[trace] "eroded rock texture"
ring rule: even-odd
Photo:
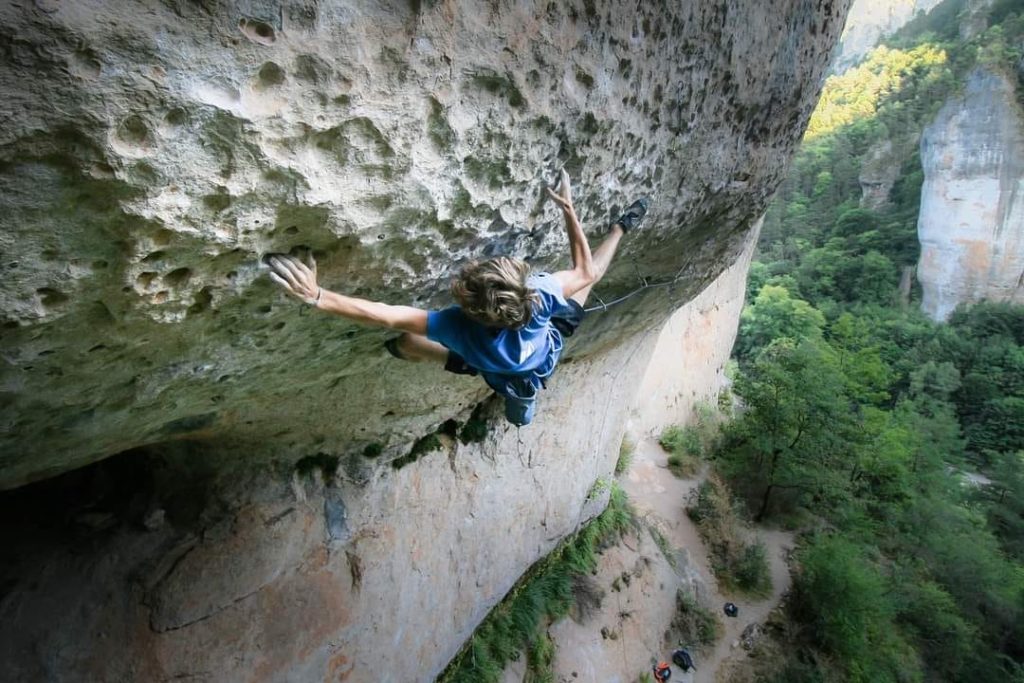
[[[564,163],[575,179],[582,218],[595,230],[638,193],[656,197],[649,230],[630,240],[605,293],[631,288],[637,281],[634,262],[646,277],[672,276],[686,263],[685,286],[674,301],[660,295],[652,308],[665,314],[729,265],[747,228],[764,207],[814,100],[824,59],[842,22],[843,2],[692,2],[662,6],[594,2],[526,4],[241,2],[217,6],[200,3],[5,3],[1,79],[6,98],[0,144],[4,217],[4,426],[2,482],[9,487],[137,446],[185,438],[297,453],[321,443],[353,443],[369,434],[416,431],[467,401],[466,391],[431,394],[377,351],[383,335],[299,311],[273,289],[258,265],[261,254],[310,246],[319,256],[325,285],[390,301],[440,305],[449,276],[466,257],[508,252],[550,267],[564,262],[565,241],[555,209],[541,202],[540,186]]]
[[[922,137],[921,156],[925,175],[918,226],[922,250],[917,273],[923,289],[922,309],[935,320],[945,320],[958,304],[984,300],[1024,302],[1024,125],[1014,86],[1005,76],[979,68],[970,74],[964,94],[947,102]]]
[[[101,461],[61,478],[9,493],[3,505],[6,545],[0,655],[11,680],[430,680],[522,572],[602,505],[586,493],[611,467],[660,323],[736,260],[802,133],[848,4],[845,0],[727,0],[673,3],[573,2],[67,2],[26,0],[1,6],[0,198],[3,203],[3,420],[0,486],[12,487]],[[655,197],[645,229],[629,237],[597,294],[609,301],[639,285],[679,277],[674,286],[648,289],[587,322],[547,392],[537,422],[517,436],[482,403],[470,424],[486,429],[481,443],[461,443],[462,427],[488,391],[478,381],[391,360],[379,349],[385,334],[305,311],[273,288],[259,262],[265,252],[312,248],[327,287],[392,302],[443,306],[447,281],[463,259],[508,252],[548,269],[566,264],[566,243],[556,209],[542,202],[541,186],[561,164],[570,169],[585,226],[594,235],[639,193]]]

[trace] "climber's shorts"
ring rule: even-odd
[[[568,308],[563,308],[556,314],[552,316],[551,321],[552,325],[557,328],[563,337],[571,337],[581,323],[586,314],[584,309],[576,300],[568,299]]]

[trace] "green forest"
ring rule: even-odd
[[[1024,40],[1024,2],[995,2],[989,10],[989,27],[967,42],[959,37],[966,3],[948,1],[914,21],[846,73],[830,78],[789,174],[766,217],[748,287],[736,348],[733,390],[738,406],[713,459],[751,519],[801,531],[794,561],[794,585],[785,607],[791,629],[781,661],[759,664],[761,680],[779,682],[846,681],[1024,681],[1024,308],[990,302],[959,308],[945,325],[932,322],[919,312],[920,294],[910,274],[918,256],[916,225],[923,176],[918,149],[921,131],[979,63],[1018,78]],[[887,201],[875,209],[862,207],[858,176],[873,147],[888,140],[901,168]]]

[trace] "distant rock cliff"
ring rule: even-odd
[[[595,1],[537,3],[266,0],[137,2],[28,0],[0,5],[0,201],[8,229],[3,234],[0,488],[18,488],[0,499],[5,549],[0,657],[9,680],[425,681],[441,670],[486,613],[526,569],[603,505],[587,491],[611,468],[661,323],[737,261],[806,126],[849,0],[695,0],[665,4]],[[387,301],[431,307],[447,304],[446,284],[464,259],[506,252],[548,269],[568,263],[559,212],[542,200],[541,185],[563,164],[572,175],[585,228],[598,239],[608,221],[638,194],[655,197],[645,228],[629,236],[598,294],[608,302],[646,283],[659,284],[586,321],[543,397],[538,420],[520,433],[499,421],[481,381],[391,359],[380,349],[386,335],[303,309],[273,288],[259,262],[265,252],[311,248],[319,258],[324,286]]]
[[[833,73],[841,73],[855,64],[871,50],[875,47],[880,39],[895,32],[919,13],[928,12],[943,0],[854,0],[849,12],[845,28],[832,67]]]
[[[964,93],[947,102],[921,138],[921,158],[925,175],[918,226],[921,249],[918,274],[923,290],[922,309],[932,318],[943,321],[959,303],[987,300],[1024,303],[1024,120],[1013,83],[1003,75],[979,67],[969,75]]]

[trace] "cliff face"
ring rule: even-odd
[[[0,448],[0,486],[8,488],[82,468],[4,496],[3,534],[13,559],[5,563],[0,653],[13,679],[380,680],[430,680],[523,570],[603,505],[587,491],[612,465],[659,324],[736,261],[804,128],[848,3],[843,0],[725,0],[654,6],[612,2],[508,4],[338,2],[120,3],[41,1],[0,7],[0,82],[7,98],[0,135],[0,195],[9,230],[3,232],[3,430]],[[390,359],[379,348],[386,335],[307,312],[272,288],[259,261],[266,252],[310,248],[317,254],[324,286],[395,303],[443,306],[447,281],[463,259],[508,252],[545,269],[565,265],[566,244],[557,212],[541,200],[540,186],[560,164],[570,169],[585,226],[594,234],[639,193],[655,197],[645,229],[630,236],[598,293],[608,301],[638,286],[678,278],[674,286],[648,289],[586,322],[544,396],[538,421],[518,434],[500,422],[481,382]],[[468,420],[484,440],[472,442],[462,428]]]
[[[258,264],[262,253],[310,247],[319,255],[324,285],[393,302],[442,305],[447,281],[464,258],[506,252],[548,268],[564,263],[565,241],[556,211],[542,201],[541,185],[560,164],[570,169],[585,223],[600,228],[639,193],[656,197],[649,228],[630,240],[603,292],[631,289],[638,277],[686,276],[675,299],[636,302],[662,316],[705,286],[733,260],[750,225],[763,209],[815,99],[824,60],[841,26],[845,2],[689,2],[665,8],[603,2],[527,6],[499,4],[243,2],[219,7],[154,1],[126,8],[117,3],[8,3],[2,8],[4,57],[0,77],[7,99],[0,141],[0,187],[9,226],[3,245],[7,268],[2,287],[5,422],[0,486],[14,486],[139,446],[199,437],[223,454],[256,452],[297,457],[325,444],[361,444],[382,433],[409,439],[480,399],[477,382],[430,394],[424,374],[388,363],[378,348],[384,335],[299,312],[275,290]],[[608,341],[650,322],[619,315],[601,333]]]
[[[920,13],[927,13],[943,0],[854,0],[850,8],[846,23],[832,67],[832,72],[838,74],[854,65],[871,50],[875,47],[879,40],[894,33]]]
[[[945,320],[959,303],[983,300],[1024,302],[1024,127],[1013,84],[1003,76],[980,68],[970,73],[964,94],[947,102],[922,137],[921,152],[925,175],[918,226],[922,250],[917,273],[923,289],[922,309],[935,320]]]

